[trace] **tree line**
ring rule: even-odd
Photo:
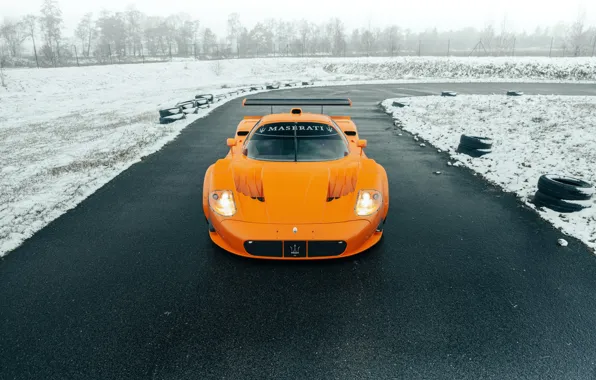
[[[73,59],[88,63],[108,63],[145,60],[146,57],[194,57],[198,59],[210,59],[279,56],[385,56],[408,55],[494,55],[535,54],[540,55],[551,54],[571,56],[593,55],[596,44],[596,27],[586,25],[586,14],[580,12],[576,20],[570,24],[560,23],[551,27],[539,27],[531,32],[513,33],[506,18],[498,25],[490,24],[481,30],[471,27],[441,32],[434,28],[415,33],[398,25],[378,26],[370,24],[366,27],[348,29],[340,18],[332,18],[326,23],[316,23],[306,20],[284,20],[268,19],[258,22],[250,28],[242,24],[239,14],[233,13],[228,16],[225,35],[218,35],[184,12],[167,16],[150,16],[131,6],[120,12],[103,11],[98,14],[87,13],[80,20],[72,36],[65,36],[62,13],[57,0],[44,0],[39,13],[27,15],[17,20],[5,18],[0,25],[0,57],[4,63],[8,59],[18,63],[20,58],[26,65],[34,57],[38,66],[57,66],[73,64]]]

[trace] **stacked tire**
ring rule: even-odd
[[[580,211],[591,206],[592,202],[591,200],[595,190],[593,186],[589,183],[580,179],[559,176],[548,174],[540,177],[538,183],[538,190],[534,196],[534,204],[538,207],[542,207],[563,213],[567,213]]]
[[[168,124],[186,118],[186,114],[183,107],[177,105],[174,107],[159,110],[159,116],[160,114],[159,123],[162,124]]]
[[[462,134],[460,138],[460,142],[456,152],[463,153],[473,157],[480,157],[487,154],[492,152],[492,139],[487,137],[473,136]]]

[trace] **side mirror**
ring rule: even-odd
[[[228,138],[226,142],[228,147],[232,148],[232,147],[236,146],[236,139],[232,138]]]
[[[361,139],[357,141],[357,147],[361,148],[365,148],[367,145],[367,140],[363,139]]]

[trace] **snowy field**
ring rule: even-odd
[[[593,207],[574,213],[561,214],[550,210],[540,211],[529,201],[537,189],[538,178],[543,174],[555,174],[582,179],[596,186],[596,97],[574,96],[532,96],[508,97],[503,95],[467,96],[462,95],[455,97],[417,97],[386,100],[381,104],[403,124],[403,129],[449,153],[455,166],[465,165],[507,191],[516,193],[525,203],[564,232],[581,240],[596,250],[596,199],[592,199]],[[456,152],[461,134],[489,137],[493,139],[492,153],[476,159]],[[408,104],[401,108],[391,106],[394,100]]]
[[[560,58],[422,58],[295,58],[176,62],[129,65],[119,65],[46,69],[5,69],[6,88],[0,87],[0,245],[0,256],[15,248],[35,232],[85,198],[142,157],[157,150],[177,136],[184,127],[197,118],[205,115],[207,111],[167,126],[157,124],[159,108],[173,106],[176,102],[193,98],[196,93],[223,92],[222,86],[232,87],[286,80],[315,80],[317,85],[371,82],[462,81],[561,81],[596,80],[596,60]]]

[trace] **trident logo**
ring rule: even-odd
[[[300,247],[295,244],[292,246],[290,246],[290,254],[293,255],[299,255],[299,251]]]

